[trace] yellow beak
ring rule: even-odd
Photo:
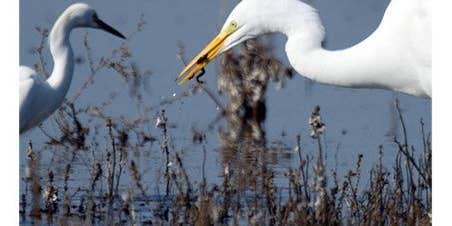
[[[228,26],[215,37],[196,57],[187,65],[177,77],[176,80],[178,80],[185,75],[180,81],[179,84],[180,85],[193,78],[197,72],[201,70],[220,53],[221,50],[223,49],[225,40],[233,33],[237,30],[237,26],[235,22],[233,22]]]
[[[188,74],[180,80],[179,85],[183,84],[188,80],[192,79],[195,74],[202,69],[211,61],[215,58],[223,47],[223,43],[228,36],[223,31],[216,37],[187,65],[177,77],[176,80],[180,79],[184,74]]]

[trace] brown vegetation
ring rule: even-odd
[[[363,154],[358,155],[355,168],[348,171],[347,175],[338,175],[337,169],[329,173],[326,169],[324,148],[321,141],[325,127],[319,106],[314,106],[308,125],[299,125],[311,129],[311,138],[317,141],[316,156],[312,158],[302,144],[301,136],[297,134],[295,150],[299,161],[298,167],[287,169],[283,177],[287,184],[275,183],[276,172],[269,164],[270,157],[264,125],[266,118],[265,92],[272,79],[281,85],[292,74],[291,69],[283,66],[260,41],[252,40],[245,44],[238,55],[228,51],[222,59],[218,87],[219,93],[228,96],[228,103],[223,105],[206,84],[192,85],[183,95],[162,101],[157,107],[143,107],[141,82],[149,73],[140,73],[136,65],[130,62],[131,53],[125,43],[109,56],[94,63],[87,35],[85,41],[88,63],[91,73],[76,95],[68,99],[58,112],[55,121],[59,132],[52,135],[41,129],[48,137],[47,148],[63,152],[65,157],[58,160],[64,169],[57,173],[58,167],[48,167],[46,178],[38,173],[42,171],[38,150],[34,150],[30,142],[27,151],[27,163],[21,198],[21,222],[36,222],[69,225],[116,224],[170,225],[178,224],[201,225],[245,224],[254,225],[431,225],[431,147],[430,140],[425,133],[422,120],[420,124],[420,137],[424,145],[420,151],[409,145],[406,135],[405,123],[397,101],[396,106],[404,135],[402,142],[395,138],[394,142],[398,148],[394,164],[388,169],[382,161],[383,151],[381,146],[375,147],[379,157],[378,162],[370,172],[362,172]],[[226,120],[225,128],[218,129],[222,183],[208,183],[205,174],[206,161],[215,161],[206,157],[206,130],[193,128],[193,142],[199,149],[202,168],[200,177],[189,173],[179,147],[173,143],[168,131],[171,119],[166,115],[165,107],[200,91],[206,91],[223,111],[220,118]],[[79,109],[77,101],[83,90],[88,88],[97,72],[107,68],[119,73],[129,86],[142,116],[132,119],[123,117],[113,118],[103,111],[115,98],[118,91],[113,91],[109,98],[98,105]],[[85,186],[75,185],[73,167],[75,161],[85,164],[86,172],[82,177],[89,178]],[[143,174],[156,172],[164,180],[152,182],[164,188],[164,192],[152,193],[149,188],[156,185],[143,180]],[[163,170],[148,167],[149,163],[142,160],[145,150],[160,156],[157,161],[163,164]],[[162,135],[154,136],[149,132],[153,124]],[[145,22],[141,21],[136,29],[138,33]],[[360,182],[365,179],[369,181],[364,188]],[[42,60],[39,68],[46,70]],[[161,144],[156,149],[154,143]]]

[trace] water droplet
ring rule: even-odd
[[[225,175],[229,175],[229,168],[227,165],[224,169],[224,173]]]

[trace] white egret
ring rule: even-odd
[[[386,10],[383,18],[377,29],[367,38],[358,44],[342,50],[331,51],[323,48],[324,30],[317,11],[308,0],[242,0],[234,9],[227,19],[221,31],[213,41],[193,59],[179,75],[178,79],[185,75],[180,84],[190,79],[208,63],[221,53],[248,39],[267,33],[279,32],[287,36],[285,49],[290,63],[297,72],[317,82],[345,87],[362,88],[378,88],[391,90],[422,97],[431,97],[432,93],[431,82],[431,31],[430,0],[392,0]]]
[[[70,6],[63,12],[55,23],[49,34],[49,44],[54,63],[53,71],[48,79],[44,80],[39,77],[34,70],[29,67],[24,66],[20,66],[20,134],[36,126],[48,117],[61,105],[70,86],[72,78],[74,66],[74,57],[69,38],[70,32],[74,29],[80,27],[84,27],[101,29],[121,38],[126,39],[123,35],[113,28],[98,18],[96,11],[86,4],[81,3],[77,3]]]

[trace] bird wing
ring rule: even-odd
[[[382,36],[381,43],[393,44],[389,50],[393,52],[392,58],[387,57],[389,64],[394,65],[393,61],[403,62],[405,73],[399,73],[412,77],[414,83],[418,83],[425,93],[420,95],[431,96],[431,80],[432,82],[431,68],[431,2],[426,0],[392,0],[387,9],[380,25]]]
[[[42,102],[50,89],[50,88],[46,81],[42,80],[34,70],[28,67],[24,66],[20,66],[19,77],[20,78],[19,85],[19,96],[20,100],[19,104],[20,118],[20,132],[26,131],[32,127],[37,125],[41,120],[45,113],[39,110],[45,108],[46,104]]]
[[[432,30],[431,26],[432,22],[431,17],[431,1],[419,1],[413,19],[411,26],[413,26],[413,33],[410,37],[410,41],[412,48],[412,54],[415,59],[415,62],[419,63],[418,71],[419,73],[419,80],[431,98],[432,92],[432,36],[431,34]]]
[[[19,75],[19,82],[20,104],[20,108],[21,110],[25,104],[26,106],[26,103],[31,101],[32,97],[32,96],[28,95],[33,88],[36,80],[37,76],[36,72],[32,69],[28,67],[24,66],[20,66]]]
[[[32,77],[37,76],[37,75],[36,71],[29,67],[25,66],[22,66],[22,64],[19,68],[19,75],[20,81],[25,80]]]

